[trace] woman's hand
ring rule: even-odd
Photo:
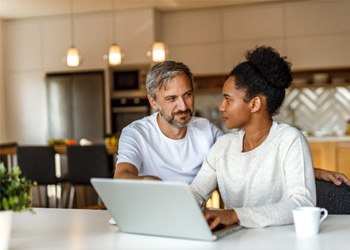
[[[232,209],[228,210],[224,209],[211,209],[213,210],[207,209],[203,209],[203,213],[209,225],[210,229],[215,229],[218,225],[222,224],[228,226],[228,225],[232,225],[238,223],[238,218],[236,212]]]
[[[315,178],[321,180],[328,181],[332,181],[336,186],[343,184],[341,183],[346,183],[349,187],[350,185],[350,181],[344,174],[332,171],[316,168],[314,168]]]

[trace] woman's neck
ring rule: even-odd
[[[245,134],[243,139],[242,152],[247,152],[252,150],[256,148],[264,142],[268,135],[270,131],[272,124],[272,119],[267,119],[265,120],[260,120],[259,123],[254,124],[244,129],[245,130]]]

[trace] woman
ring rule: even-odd
[[[239,64],[231,72],[223,87],[223,95],[224,99],[219,108],[222,114],[224,122],[228,129],[237,128],[241,130],[220,137],[209,152],[198,174],[191,185],[194,194],[199,203],[204,204],[213,190],[218,186],[226,208],[222,210],[205,210],[204,213],[212,229],[221,224],[228,225],[239,223],[246,227],[260,227],[292,223],[292,211],[295,207],[304,206],[314,206],[316,202],[315,181],[310,151],[307,141],[300,131],[286,124],[273,121],[272,117],[277,113],[285,97],[285,90],[291,83],[291,78],[290,64],[272,48],[263,46],[247,53],[245,62]]]

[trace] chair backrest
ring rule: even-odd
[[[317,207],[323,207],[327,209],[329,214],[350,214],[350,187],[343,183],[341,186],[337,186],[331,182],[322,181],[320,180],[316,180]]]
[[[21,169],[23,175],[32,180],[37,182],[39,186],[41,185],[58,184],[58,178],[56,177],[55,162],[55,149],[51,146],[17,146],[17,160],[18,164]]]
[[[102,144],[97,145],[83,146],[68,146],[67,149],[68,174],[67,179],[71,184],[82,185],[91,185],[90,179],[94,177],[107,178],[112,178],[113,161],[113,157],[107,153],[106,147]]]

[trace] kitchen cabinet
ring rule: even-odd
[[[293,77],[292,88],[305,88],[328,87],[344,87],[350,86],[350,67],[335,67],[333,68],[320,68],[308,69],[292,70]]]
[[[293,79],[292,83],[291,88],[305,88],[328,87],[333,87],[350,86],[350,67],[337,67],[335,68],[325,68],[303,69],[296,69],[292,71]],[[194,75],[195,86],[195,90],[199,92],[214,93],[221,93],[223,85],[229,74],[211,74],[209,75]]]
[[[350,179],[350,142],[342,142],[337,145],[337,156],[336,160],[337,166],[338,171],[343,173],[347,175]]]
[[[194,76],[194,87],[196,92],[213,93],[220,93],[222,92],[222,88],[224,83],[227,78],[227,74],[215,74],[211,75],[202,75]]]
[[[311,152],[313,160],[314,166],[315,167],[328,170],[340,172],[345,174],[350,178],[350,140],[348,141],[313,141],[309,142]]]

